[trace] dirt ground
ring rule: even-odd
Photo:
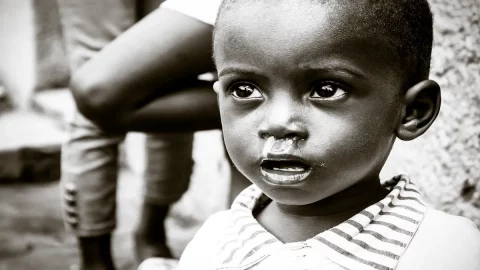
[[[56,181],[48,183],[31,183],[0,185],[0,270],[46,269],[53,270],[64,270],[77,263],[78,257],[75,241],[72,235],[65,231],[63,224],[60,203],[59,183]],[[227,207],[227,201],[229,181],[229,168],[224,156],[224,152],[219,131],[196,133],[193,154],[195,165],[189,190],[173,208],[167,221],[167,226],[169,242],[175,256],[179,256],[188,242],[205,219],[211,214]],[[132,242],[131,234],[136,225],[139,206],[141,202],[142,184],[141,176],[123,168],[119,178],[117,215],[118,225],[114,235],[113,247],[117,269],[123,270],[134,269]]]

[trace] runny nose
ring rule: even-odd
[[[272,136],[271,136],[265,141],[264,146],[262,152],[262,156],[266,158],[267,157],[272,154],[275,155],[288,154],[292,154],[292,153],[297,147],[298,137],[289,137],[278,139]]]

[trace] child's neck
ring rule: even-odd
[[[381,186],[379,181],[368,181],[351,187],[329,197],[309,205],[286,205],[275,202],[270,203],[265,209],[258,214],[257,219],[263,226],[280,240],[284,242],[292,242],[303,241],[312,237],[341,223],[375,202],[384,198],[389,192]]]
[[[285,215],[290,215],[298,217],[305,217],[312,216],[321,217],[339,214],[356,210],[361,210],[373,202],[382,199],[389,192],[381,186],[379,179],[375,179],[361,182],[344,190],[330,196],[314,203],[307,205],[288,205],[277,203],[275,203],[279,211]]]

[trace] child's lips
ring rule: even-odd
[[[296,157],[288,157],[290,158],[274,159],[264,159],[260,165],[261,169],[261,173],[266,177],[267,181],[274,184],[285,185],[294,184],[302,181],[307,178],[311,171],[311,166],[307,163],[301,159]]]

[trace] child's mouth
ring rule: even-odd
[[[277,160],[267,159],[262,161],[261,166],[261,170],[262,174],[266,177],[268,181],[274,184],[282,184],[282,185],[298,183],[307,178],[311,171],[311,167],[305,163],[301,161],[293,160]]]

